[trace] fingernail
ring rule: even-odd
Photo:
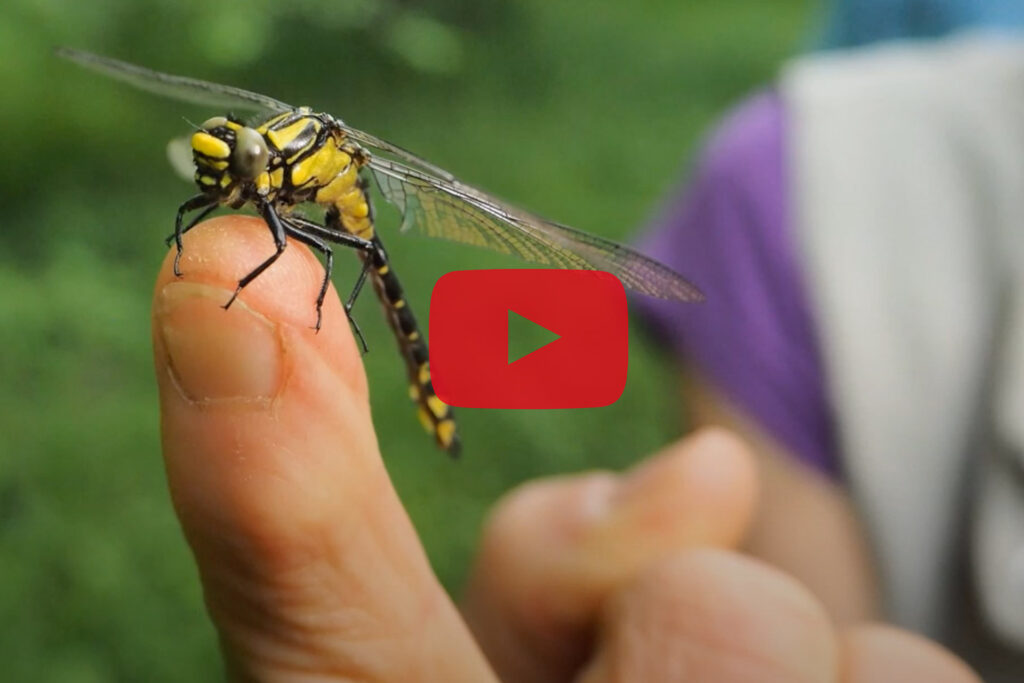
[[[199,403],[229,400],[252,401],[268,401],[276,395],[281,381],[282,357],[282,343],[276,325],[237,298],[228,310],[222,308],[233,293],[221,288],[189,282],[174,282],[165,286],[160,295],[157,306],[158,327],[168,358],[168,369],[177,387],[187,399]]]

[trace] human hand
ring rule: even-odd
[[[323,329],[312,332],[312,306],[323,270],[311,252],[293,242],[275,265],[251,284],[228,311],[221,310],[239,276],[264,256],[271,243],[259,219],[231,216],[212,220],[188,234],[180,280],[166,259],[156,285],[153,330],[162,415],[163,449],[173,503],[199,567],[207,609],[217,627],[229,676],[234,680],[293,681],[351,680],[393,682],[579,681],[585,683],[612,681],[977,681],[964,665],[939,648],[911,635],[875,625],[837,633],[814,597],[787,576],[735,552],[755,509],[756,479],[751,457],[741,442],[722,431],[708,431],[680,442],[623,475],[594,473],[529,482],[498,503],[486,526],[461,615],[439,584],[383,466],[370,417],[366,377],[342,307],[333,289],[324,305]]]

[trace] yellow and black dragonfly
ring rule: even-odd
[[[261,118],[249,124],[232,113],[207,119],[191,136],[190,147],[199,192],[179,207],[171,241],[178,247],[174,268],[178,276],[183,236],[218,206],[251,207],[267,222],[277,249],[239,281],[225,308],[284,252],[289,236],[324,254],[326,272],[316,301],[317,329],[333,266],[331,243],[355,249],[364,264],[346,303],[346,311],[365,350],[365,340],[351,316],[351,307],[369,278],[383,305],[408,370],[411,396],[417,404],[421,421],[442,448],[455,456],[460,446],[451,409],[436,396],[431,383],[428,348],[375,228],[368,179],[372,175],[385,198],[402,212],[402,231],[415,228],[430,236],[484,247],[550,267],[609,271],[629,289],[649,296],[691,302],[703,300],[702,292],[670,268],[623,245],[525,212],[462,182],[448,172],[391,143],[348,125],[335,117],[238,88],[155,71],[118,60],[63,47],[57,55],[141,89],[183,101],[230,111],[257,111]],[[314,203],[326,210],[322,224],[291,210],[303,203]],[[186,223],[185,215],[198,212]]]

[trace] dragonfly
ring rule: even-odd
[[[224,307],[228,308],[244,288],[274,264],[287,247],[289,237],[323,254],[325,272],[315,303],[317,331],[333,270],[333,245],[354,249],[363,265],[343,308],[365,352],[366,342],[352,315],[352,307],[368,279],[380,300],[406,366],[412,398],[423,426],[441,449],[456,457],[462,445],[452,409],[435,394],[431,380],[428,347],[376,228],[369,181],[372,177],[384,198],[398,209],[402,217],[400,231],[416,230],[432,237],[485,248],[548,267],[606,271],[616,275],[626,288],[644,295],[687,302],[703,301],[703,294],[694,284],[661,263],[617,242],[539,217],[460,181],[452,174],[397,145],[348,125],[334,116],[243,89],[156,71],[112,58],[70,48],[58,48],[58,56],[142,90],[231,113],[214,116],[195,128],[189,141],[198,193],[183,202],[177,211],[174,232],[166,241],[175,244],[174,274],[179,277],[184,235],[218,207],[255,209],[273,235],[275,250],[241,279]],[[312,203],[324,209],[323,221],[313,221],[295,208]],[[253,112],[256,118],[247,122],[236,113]]]

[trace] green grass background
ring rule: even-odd
[[[0,333],[0,681],[216,680],[221,677],[214,632],[205,619],[196,574],[170,508],[158,448],[158,418],[150,356],[149,309],[152,283],[177,205],[192,189],[172,175],[163,157],[165,141],[213,112],[136,92],[53,59],[51,47],[65,43],[159,68],[245,87],[335,113],[350,123],[405,145],[472,182],[540,213],[600,234],[626,240],[649,218],[663,195],[681,180],[702,133],[727,106],[772,76],[780,60],[806,44],[816,5],[810,0],[637,0],[605,3],[543,0],[405,3],[368,0],[269,2],[7,0],[0,7]],[[356,310],[372,349],[366,359],[376,423],[388,467],[445,585],[458,592],[483,514],[498,495],[524,479],[587,468],[627,466],[682,430],[672,364],[634,329],[629,386],[619,403],[599,411],[459,411],[466,450],[460,463],[443,459],[422,431],[407,400],[403,369],[372,296],[366,296]],[[380,204],[381,230],[416,311],[423,317],[435,279],[450,269],[517,265],[500,257],[464,247],[395,235],[396,215]],[[354,258],[341,255],[337,280],[343,288],[356,273]]]

